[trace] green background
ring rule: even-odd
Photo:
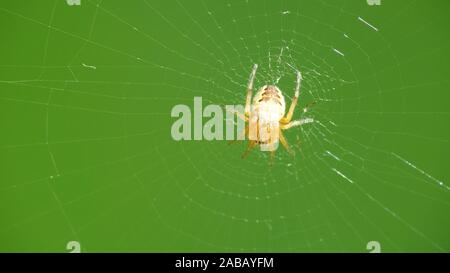
[[[362,0],[281,0],[109,1],[81,0],[81,6],[70,6],[64,1],[36,1],[14,0],[0,3],[0,252],[67,252],[66,243],[78,240],[82,252],[366,252],[368,241],[379,241],[382,252],[450,252],[449,139],[450,1],[382,1],[381,6],[371,6]],[[255,83],[257,87],[276,81],[290,103],[295,83],[295,68],[302,71],[304,79],[295,118],[313,117],[317,122],[288,130],[285,135],[297,153],[291,157],[280,147],[272,167],[266,154],[256,149],[245,159],[240,158],[247,144],[228,145],[225,141],[174,141],[170,135],[172,106],[179,104],[193,105],[193,96],[202,96],[204,104],[243,104],[248,76],[254,63],[259,65]],[[313,101],[318,102],[306,113],[302,113],[302,107]]]

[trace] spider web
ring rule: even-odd
[[[446,75],[448,62],[448,42],[439,39],[449,18],[433,16],[440,8],[415,1],[408,3],[384,3],[377,7],[346,1],[198,1],[188,4],[181,1],[142,1],[130,3],[85,0],[78,6],[69,6],[63,1],[48,1],[39,8],[26,3],[4,4],[0,7],[6,25],[16,32],[2,28],[2,36],[9,37],[2,48],[5,58],[1,65],[2,141],[2,183],[0,187],[3,226],[0,231],[3,250],[65,251],[66,241],[79,240],[83,251],[366,251],[368,241],[379,241],[383,251],[449,251],[449,185],[446,181],[449,135],[442,127],[448,122],[448,102],[442,98],[449,85]],[[268,154],[255,149],[244,161],[240,157],[247,145],[212,141],[174,142],[170,136],[170,109],[177,104],[192,105],[194,96],[201,96],[204,104],[244,104],[246,85],[253,64],[258,64],[255,89],[267,84],[280,86],[289,106],[294,92],[296,71],[302,71],[303,79],[294,119],[313,118],[314,122],[284,132],[295,153],[292,157],[280,147],[271,167]],[[35,43],[30,43],[25,33],[34,33]],[[313,101],[314,106],[302,111]]]

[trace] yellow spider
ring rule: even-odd
[[[246,123],[244,133],[249,140],[248,146],[242,157],[246,157],[251,150],[259,144],[262,151],[270,151],[272,158],[279,142],[287,151],[292,154],[292,150],[282,132],[282,130],[286,130],[304,124],[313,122],[313,118],[308,118],[292,121],[293,113],[298,101],[302,77],[301,73],[297,70],[297,78],[295,91],[293,99],[286,116],[285,114],[286,102],[281,90],[276,85],[266,85],[259,89],[254,97],[252,102],[253,84],[258,66],[259,65],[255,64],[250,75],[247,88],[246,104],[244,110],[244,117],[241,113],[240,116]],[[307,108],[303,109],[305,113]]]

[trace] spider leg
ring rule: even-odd
[[[247,87],[247,91],[245,109],[245,116],[250,116],[251,106],[252,93],[253,89],[253,85],[256,73],[258,66],[257,64],[254,64],[248,83]]]
[[[245,152],[243,153],[242,158],[245,158],[250,152],[257,144],[256,141],[251,141],[253,140],[249,141],[248,146]]]
[[[293,155],[294,153],[281,131],[279,133],[279,137],[280,141],[283,146],[288,152],[289,154]]]
[[[304,125],[302,124],[313,123],[314,121],[314,119],[312,118],[306,118],[299,120],[295,120],[290,122],[286,124],[281,124],[281,129],[286,130],[291,128],[294,127]]]
[[[297,72],[297,79],[295,91],[294,96],[287,114],[282,120],[282,123],[288,123],[291,121],[295,108],[297,104],[300,90],[300,88],[302,77],[301,73],[298,70]]]
[[[274,163],[275,155],[275,151],[271,151],[270,154],[269,167],[272,167]]]

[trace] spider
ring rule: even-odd
[[[249,140],[247,148],[241,158],[245,158],[253,148],[260,144],[262,151],[270,151],[272,159],[280,141],[282,145],[291,155],[293,152],[284,136],[282,131],[308,123],[314,122],[313,118],[308,118],[292,121],[293,113],[298,101],[302,76],[298,70],[294,97],[286,115],[285,116],[286,104],[285,99],[280,89],[274,85],[265,85],[258,90],[252,101],[253,85],[258,65],[254,64],[248,83],[247,88],[246,102],[244,110],[244,115],[240,114],[240,118],[246,122],[244,133]],[[313,103],[304,108],[305,113],[308,108]]]

